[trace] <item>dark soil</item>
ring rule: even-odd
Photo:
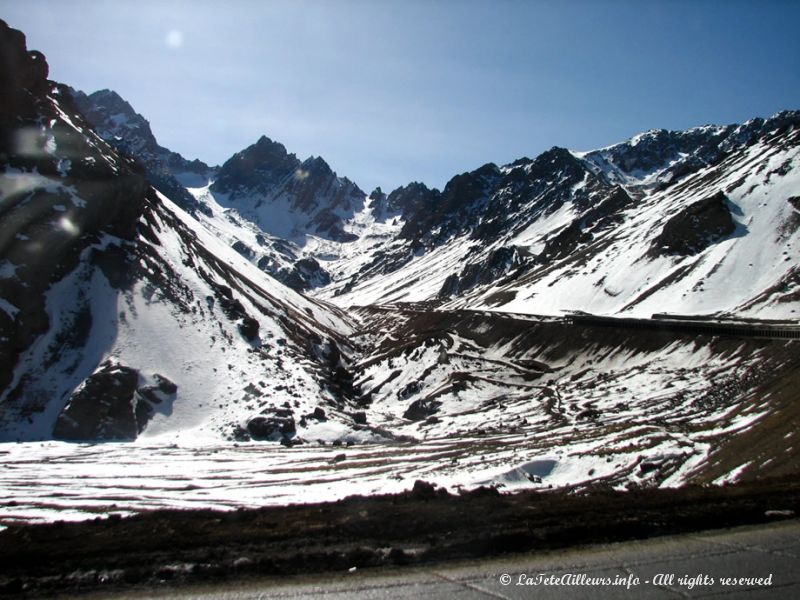
[[[0,596],[24,597],[151,586],[328,572],[359,568],[428,564],[446,560],[495,556],[506,553],[545,550],[762,522],[800,511],[800,481],[795,474],[783,478],[722,487],[691,487],[675,490],[593,491],[583,494],[532,492],[506,495],[486,488],[455,496],[419,481],[410,493],[373,497],[352,497],[338,502],[222,512],[212,511],[156,511],[125,518],[113,515],[87,522],[38,525],[12,525],[0,534]]]

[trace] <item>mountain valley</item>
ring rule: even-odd
[[[0,522],[81,519],[112,511],[127,514],[156,507],[228,509],[404,491],[418,478],[450,489],[615,490],[729,483],[788,475],[800,469],[796,444],[800,317],[800,111],[787,111],[741,124],[676,131],[652,130],[604,149],[580,152],[557,148],[504,165],[489,164],[455,176],[439,191],[416,181],[385,194],[379,187],[368,194],[318,156],[302,160],[265,135],[217,167],[183,157],[159,145],[147,121],[114,91],[86,94],[49,80],[43,55],[28,51],[23,34],[0,23],[0,48],[9,59],[0,113],[0,451],[3,470]]]

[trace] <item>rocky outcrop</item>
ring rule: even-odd
[[[578,248],[591,242],[600,233],[622,223],[623,219],[622,212],[631,205],[632,199],[625,190],[618,186],[614,186],[604,192],[599,201],[593,206],[587,208],[567,226],[546,241],[543,250],[536,258],[536,262],[540,264],[546,264],[556,260],[568,258],[576,252]]]
[[[524,267],[531,259],[526,249],[511,246],[499,248],[491,252],[483,262],[467,264],[459,275],[453,274],[446,279],[438,294],[439,298],[444,299],[458,296],[480,285],[493,284],[499,284],[513,276],[513,271]]]
[[[420,184],[413,185],[410,189],[402,189],[402,194],[394,198],[395,192],[389,195],[388,202],[394,201],[403,207],[404,225],[400,232],[400,237],[412,241],[413,249],[430,248],[440,244],[457,234],[471,230],[480,217],[500,175],[498,167],[491,163],[485,165],[474,171],[457,175],[449,181],[441,193],[436,190],[429,190]]]
[[[403,417],[412,421],[418,421],[423,420],[437,413],[441,405],[441,402],[436,400],[420,399],[411,403],[411,404],[403,414]]]
[[[381,194],[378,199],[381,214],[395,214],[402,215],[405,221],[412,221],[426,211],[433,209],[441,193],[435,189],[429,189],[425,184],[418,182],[413,182],[394,190],[387,196]]]
[[[255,440],[279,441],[282,439],[291,438],[296,432],[296,424],[291,410],[276,408],[264,415],[260,415],[253,418],[248,421],[246,427],[246,432],[250,439]]]
[[[291,270],[283,268],[272,271],[264,269],[279,281],[291,288],[302,292],[326,285],[331,281],[330,274],[321,266],[317,260],[311,257],[306,257],[296,261]]]
[[[250,342],[258,344],[259,325],[258,321],[248,314],[240,301],[235,297],[231,288],[224,285],[215,285],[216,298],[224,314],[232,321],[238,322],[238,329],[241,335]]]
[[[667,221],[659,235],[654,239],[649,251],[650,256],[678,255],[683,256],[693,255],[720,241],[734,232],[736,227],[724,193],[718,192],[712,196],[689,205]]]
[[[53,431],[53,438],[68,441],[132,441],[145,429],[157,406],[173,401],[178,389],[177,385],[162,375],[154,374],[152,384],[140,385],[141,379],[138,370],[107,360],[71,395],[66,405],[59,415]]]
[[[157,405],[161,404],[166,401],[173,399],[178,390],[178,386],[163,375],[155,373],[153,377],[154,383],[150,385],[145,385],[137,389],[140,396],[152,404]]]
[[[139,379],[139,373],[134,369],[108,362],[91,375],[77,391],[72,394],[66,406],[59,415],[53,434],[54,439],[70,441],[106,441],[133,440],[144,428],[153,411],[146,402],[136,396]]]

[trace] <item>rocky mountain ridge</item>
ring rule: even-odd
[[[0,439],[130,440],[140,436],[286,440],[309,435],[324,438],[353,430],[352,377],[348,370],[352,320],[338,310],[303,297],[272,280],[210,234],[194,218],[148,184],[146,168],[105,141],[84,118],[67,87],[47,80],[47,65],[41,54],[28,52],[23,35],[0,22],[0,51],[7,69],[0,155],[3,224],[0,250]]]
[[[321,157],[312,157],[300,162],[294,154],[288,154],[283,145],[262,136],[256,143],[236,154],[223,164],[209,190],[219,204],[232,207],[258,225],[263,232],[301,243],[307,232],[339,242],[353,241],[356,237],[342,230],[342,224],[363,208],[365,194],[349,179],[338,177]]]
[[[520,294],[535,299],[537,282],[562,272],[572,279],[589,256],[597,256],[625,231],[623,224],[636,207],[651,202],[664,208],[687,187],[695,187],[689,207],[681,200],[669,217],[643,227],[656,227],[653,243],[625,262],[653,262],[662,257],[693,257],[743,236],[726,191],[710,184],[706,171],[724,168],[732,155],[740,154],[774,132],[771,144],[782,145],[783,163],[770,171],[773,177],[793,179],[798,112],[786,111],[767,119],[756,118],[742,125],[705,126],[683,131],[652,130],[610,147],[585,153],[554,147],[534,159],[522,158],[504,166],[489,164],[453,177],[442,191],[415,182],[386,194],[379,188],[367,197],[355,184],[336,175],[322,158],[299,159],[281,144],[264,137],[229,160],[214,174],[210,186],[189,188],[202,212],[201,220],[259,268],[293,288],[346,306],[387,300],[438,301],[455,306],[473,306],[477,296],[481,306],[550,313],[564,309],[597,310],[585,303],[562,307],[519,299]],[[749,297],[717,306],[711,312],[737,311],[764,290],[753,290]],[[616,311],[632,309],[645,289],[642,281],[626,303],[617,303]],[[797,246],[785,238],[780,252],[792,257]],[[676,308],[677,312],[697,312],[692,302]],[[778,207],[779,219],[793,221],[785,208]],[[770,180],[750,183],[749,193]],[[594,287],[601,278],[578,285]],[[512,281],[528,282],[520,291]],[[611,256],[606,262],[612,265],[622,259]],[[782,276],[787,283],[793,276],[789,271]],[[789,231],[780,223],[774,224],[779,231]]]
[[[319,293],[341,304],[441,299],[453,307],[483,307],[553,315],[569,309],[608,314],[643,310],[642,301],[659,290],[680,289],[679,300],[664,301],[664,309],[680,313],[712,312],[755,315],[764,308],[775,317],[790,317],[796,306],[797,217],[792,202],[798,191],[800,113],[787,111],[768,119],[757,119],[739,126],[705,127],[683,132],[652,132],[603,150],[580,154],[556,147],[534,159],[522,159],[501,167],[490,164],[452,179],[442,193],[414,187],[416,200],[407,204],[397,219],[403,224],[394,238],[373,256]],[[732,289],[720,277],[709,295],[707,277],[721,270],[723,264],[741,276],[750,269],[770,279]],[[611,278],[631,278],[636,285],[618,285],[605,285]],[[769,300],[762,293],[765,288],[785,291]],[[661,287],[653,288],[652,279],[660,280]],[[601,295],[586,292],[599,288]]]
[[[149,183],[174,202],[191,213],[205,208],[186,190],[186,184],[207,181],[216,169],[196,159],[190,161],[158,144],[147,120],[133,109],[130,104],[112,90],[99,90],[89,95],[70,88],[70,93],[78,107],[101,137],[118,151],[134,158],[143,165],[146,177]]]

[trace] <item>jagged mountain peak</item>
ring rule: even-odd
[[[438,214],[447,214],[453,211],[460,212],[474,202],[484,198],[493,184],[502,175],[499,167],[493,163],[487,163],[473,171],[457,175],[447,182],[441,195],[441,199],[436,208]]]
[[[524,166],[533,162],[529,157],[523,156],[506,165],[506,168],[511,169]]]
[[[574,153],[563,147],[555,146],[539,155],[534,159],[521,164],[519,160],[508,166],[517,165],[517,170],[521,165],[528,180],[560,178],[564,172],[574,173],[579,172],[581,177],[586,169],[585,164],[574,155]]]
[[[573,158],[571,151],[569,149],[559,146],[553,146],[536,157],[535,161],[549,161],[568,160]]]
[[[179,154],[163,147],[159,144],[152,131],[149,122],[115,91],[106,89],[87,94],[81,91],[68,88],[72,98],[100,136],[119,151],[136,159],[143,165],[147,179],[158,190],[174,202],[191,213],[207,210],[193,198],[186,189],[187,183],[202,184],[208,181],[214,169],[198,159],[188,160]]]
[[[443,193],[447,190],[447,187],[459,181],[483,177],[492,177],[498,175],[500,171],[499,167],[494,162],[488,162],[471,171],[467,171],[452,177],[445,186]]]
[[[425,183],[417,181],[413,181],[409,183],[401,186],[390,192],[389,196],[396,195],[400,195],[410,193],[421,193],[433,191],[439,191],[435,188],[429,188]]]
[[[103,89],[87,94],[79,90],[71,90],[72,94],[82,111],[93,124],[97,123],[102,134],[107,137],[111,134],[121,143],[128,152],[135,156],[143,149],[153,153],[160,152],[166,154],[172,152],[159,145],[153,132],[149,121],[140,113],[135,110],[132,105],[114,90]]]
[[[263,155],[267,155],[271,152],[279,156],[288,154],[288,153],[284,145],[279,142],[273,140],[264,134],[262,134],[255,143],[248,147],[239,154],[257,151]]]
[[[412,182],[398,187],[387,194],[379,186],[368,196],[372,201],[372,212],[375,218],[382,220],[391,219],[403,216],[407,221],[415,211],[428,209],[439,195],[439,191],[429,189],[425,184],[418,182]]]
[[[124,145],[125,149],[132,155],[140,154],[145,150],[154,154],[160,149],[166,152],[158,144],[147,119],[135,111],[132,106],[115,91],[104,89],[87,94],[79,90],[71,90],[73,97],[83,112],[92,123],[96,124],[101,135],[110,141],[114,140]]]
[[[88,96],[93,102],[100,103],[113,113],[116,112],[127,114],[131,116],[137,116],[147,123],[147,120],[140,114],[136,112],[130,104],[115,91],[108,89],[102,89],[91,93]]]
[[[302,162],[300,168],[307,172],[309,171],[327,174],[335,174],[328,163],[320,156],[310,156]]]
[[[312,156],[301,162],[294,153],[289,153],[284,145],[262,135],[254,144],[237,153],[222,165],[214,182],[204,194],[205,201],[239,213],[242,217],[254,223],[264,232],[304,246],[310,236],[318,236],[337,241],[352,241],[354,236],[344,231],[344,224],[363,208],[367,195],[353,182],[336,174],[322,157]],[[253,251],[252,256],[271,269],[271,274],[280,275],[274,268],[280,262]]]
[[[295,154],[289,154],[283,144],[275,142],[263,134],[255,143],[235,154],[222,165],[212,186],[211,190],[225,194],[230,194],[232,199],[255,193],[268,194],[271,188],[275,187],[284,178],[295,171],[301,163]]]

